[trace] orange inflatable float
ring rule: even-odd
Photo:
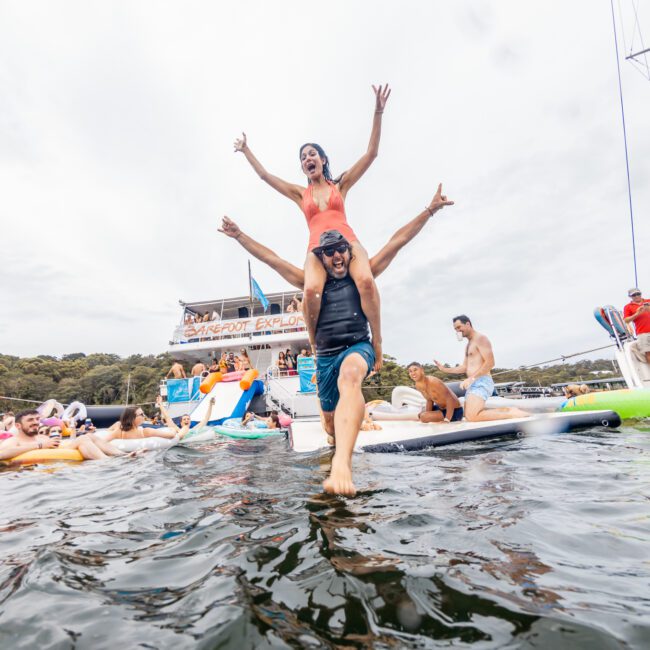
[[[244,373],[241,379],[239,384],[241,389],[244,391],[249,390],[253,382],[257,377],[259,375],[259,371],[256,369],[250,369]]]

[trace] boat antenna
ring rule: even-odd
[[[631,188],[628,149],[622,87],[616,26],[613,0],[610,0],[611,8],[615,49],[618,77],[618,82],[622,121],[626,168],[631,230],[632,245],[634,272],[634,286],[638,286],[636,250],[634,225],[633,208]]]

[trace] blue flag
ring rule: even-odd
[[[261,304],[266,312],[269,306],[269,302],[259,286],[255,279],[251,277],[251,285],[253,297],[257,299]]]

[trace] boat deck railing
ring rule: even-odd
[[[175,328],[171,343],[180,344],[209,341],[267,336],[273,334],[278,334],[294,332],[306,332],[305,322],[301,313],[297,312],[287,312],[277,314],[259,315],[227,320],[215,320],[196,323],[183,324]]]

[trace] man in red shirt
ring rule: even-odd
[[[637,341],[633,348],[638,359],[650,364],[650,300],[645,300],[642,296],[641,291],[637,288],[633,288],[628,291],[628,295],[632,300],[624,307],[624,319],[627,324],[634,323],[637,337]]]

